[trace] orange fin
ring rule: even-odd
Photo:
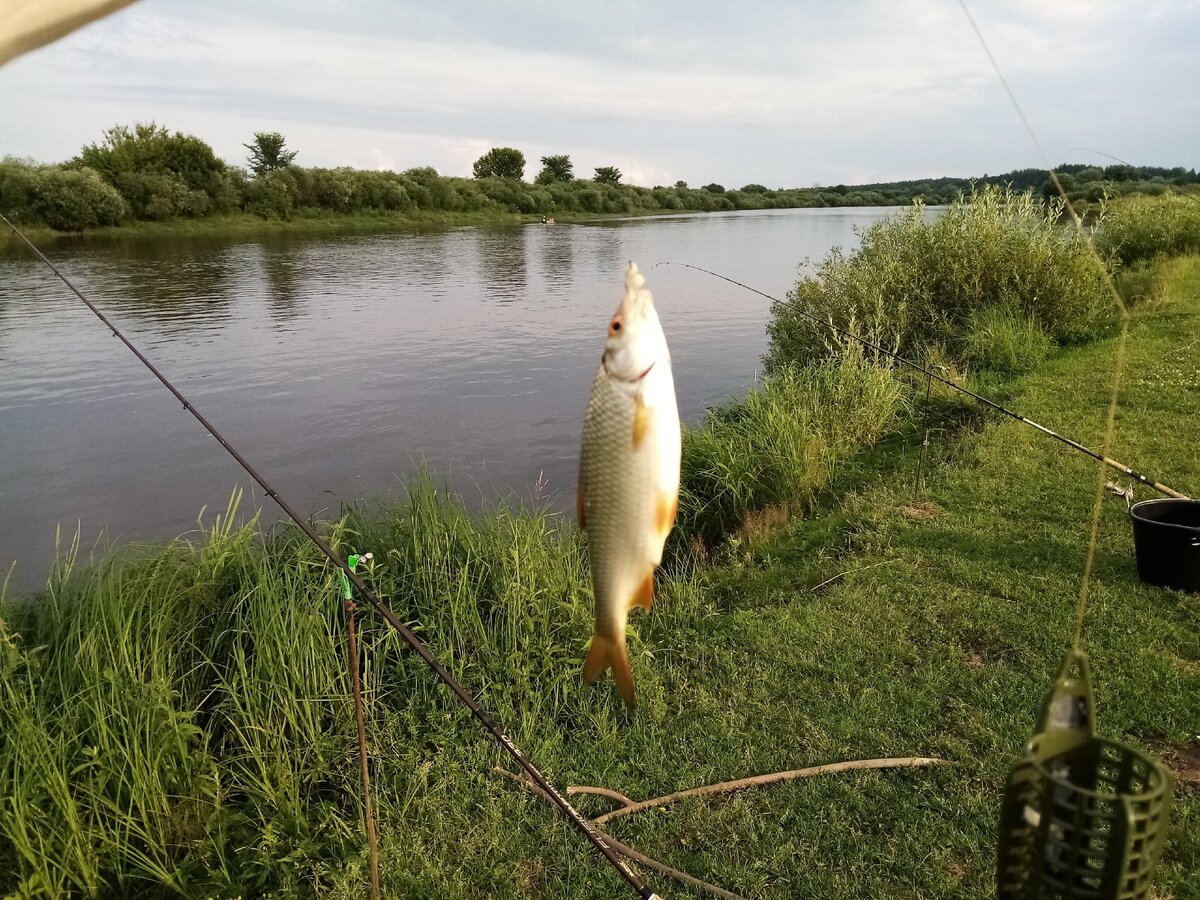
[[[634,689],[631,671],[624,639],[617,640],[597,633],[592,638],[591,646],[583,667],[583,677],[586,682],[591,683],[611,666],[618,689],[627,706],[632,708],[634,704]]]
[[[652,567],[645,579],[630,599],[628,606],[629,610],[635,606],[639,606],[650,612],[652,608],[654,585],[654,570]]]
[[[586,530],[585,518],[585,492],[581,483],[577,488],[577,520],[580,528]]]
[[[664,495],[659,497],[656,509],[656,522],[660,536],[665,538],[670,532],[676,519],[678,504],[678,490],[673,495],[669,496]]]
[[[633,439],[633,448],[638,448],[646,436],[652,417],[652,410],[645,405],[640,395],[636,398],[632,440]]]

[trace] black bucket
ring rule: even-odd
[[[1139,578],[1145,583],[1194,593],[1200,592],[1200,500],[1164,498],[1142,501],[1132,505],[1129,511],[1133,527],[1134,540]]]

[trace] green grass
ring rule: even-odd
[[[916,439],[908,431],[841,465],[808,517],[764,538],[731,540],[712,566],[677,563],[660,585],[653,614],[632,616],[631,655],[640,706],[627,714],[608,679],[589,689],[577,675],[590,624],[585,561],[574,529],[558,529],[537,511],[497,509],[477,518],[426,483],[400,508],[355,512],[332,531],[341,548],[374,551],[373,581],[557,784],[605,785],[639,799],[726,779],[846,759],[891,755],[941,755],[954,763],[946,768],[827,776],[672,806],[612,822],[612,835],[655,857],[748,897],[991,898],[999,795],[1070,638],[1096,475],[1090,460],[1009,419],[972,424],[934,440],[922,506],[912,505]],[[231,528],[225,516],[204,535],[90,572],[64,572],[34,605],[6,604],[0,656],[0,894],[225,897],[262,895],[364,897],[367,868],[358,801],[353,717],[344,670],[343,626],[333,573],[298,535]],[[623,883],[543,802],[490,772],[509,761],[394,636],[368,615],[361,628],[385,890],[387,897],[622,897]],[[1084,643],[1092,656],[1101,733],[1143,745],[1194,743],[1200,735],[1200,608],[1197,598],[1142,586],[1135,576],[1129,527],[1119,498],[1106,500]],[[1200,258],[1168,262],[1155,278],[1162,290],[1136,309],[1113,454],[1185,492],[1200,492],[1198,372],[1192,345],[1200,339]],[[1101,440],[1114,339],[1061,350],[1035,371],[1005,385],[1013,407],[1092,446]],[[1200,795],[1180,787],[1157,891],[1160,898],[1200,899]],[[649,872],[647,880],[670,897],[688,892]],[[608,808],[599,798],[580,798],[592,815]]]
[[[837,464],[874,443],[900,423],[907,408],[903,383],[889,367],[872,364],[857,343],[842,347],[839,358],[801,369],[783,367],[764,379],[760,387],[738,401],[710,410],[702,427],[685,430],[679,517],[681,532],[711,544],[746,527],[752,515],[778,521],[802,512],[830,482]]]
[[[100,239],[134,237],[247,235],[281,233],[373,232],[408,229],[423,226],[520,223],[540,221],[540,216],[518,214],[500,210],[452,211],[416,210],[400,213],[341,213],[308,211],[294,214],[287,218],[270,218],[244,213],[211,216],[193,219],[175,219],[164,221],[132,221],[121,225],[89,229],[83,237],[87,239]],[[81,236],[62,233],[42,226],[22,226],[22,231],[33,240],[61,239],[78,240]],[[15,244],[16,240],[6,228],[4,240]]]

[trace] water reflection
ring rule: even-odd
[[[462,252],[458,246],[463,240],[462,236],[454,231],[442,229],[421,231],[375,238],[365,250],[379,254],[388,261],[394,289],[403,288],[409,298],[440,300],[452,295],[459,280],[455,272],[462,272]]]
[[[531,239],[539,244],[541,268],[547,291],[552,293],[569,292],[573,282],[573,275],[576,264],[576,237],[582,230],[568,225],[540,226],[532,230]]]
[[[116,311],[167,333],[181,333],[196,329],[215,331],[230,317],[240,278],[244,273],[246,259],[251,253],[248,247],[208,243],[150,241],[140,248],[125,243],[118,250],[97,254],[85,274],[93,294],[102,298]]]
[[[301,312],[302,285],[304,280],[302,250],[288,244],[272,243],[261,245],[261,265],[266,278],[267,289],[265,295],[266,304],[272,319],[279,322],[287,322],[296,318]]]
[[[506,304],[526,299],[526,238],[524,229],[506,229],[495,231],[479,231],[475,234],[476,248],[481,264],[481,276],[490,289],[480,298]]]

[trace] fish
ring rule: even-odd
[[[636,264],[631,261],[625,274],[625,294],[608,324],[605,348],[591,386],[582,433],[577,499],[578,523],[585,533],[594,598],[595,628],[581,674],[590,684],[611,667],[617,687],[627,706],[634,707],[634,689],[626,642],[627,613],[637,605],[649,611],[653,603],[654,575],[661,563],[664,544],[676,520],[680,481],[681,431],[669,350],[651,295]]]

